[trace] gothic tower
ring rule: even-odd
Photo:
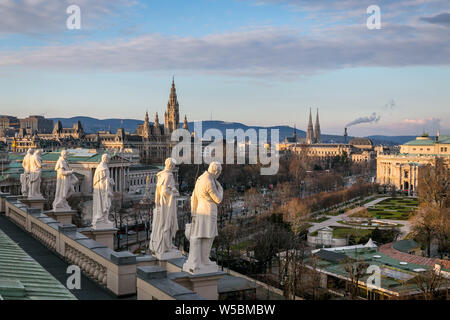
[[[148,113],[147,111],[146,113],[142,130],[142,136],[147,139],[151,136],[150,127]]]
[[[164,128],[165,134],[171,134],[174,130],[179,128],[179,105],[177,99],[176,89],[175,86],[174,80],[173,78],[172,84],[171,91],[169,99],[167,106],[167,110],[165,114],[165,123]]]
[[[321,133],[319,119],[318,109],[317,108],[316,119],[314,129],[314,139],[315,143],[321,143]]]
[[[307,130],[306,135],[306,142],[307,144],[311,144],[314,143],[314,133],[312,121],[311,108],[310,109],[309,118]]]
[[[159,121],[158,113],[156,112],[155,116],[153,132],[154,132],[154,135],[161,135],[161,130],[160,126]]]

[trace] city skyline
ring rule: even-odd
[[[113,5],[106,1],[62,1],[56,4],[43,0],[6,2],[0,5],[0,14],[5,18],[0,23],[0,72],[1,113],[23,117],[33,114],[42,114],[48,117],[88,116],[98,118],[126,118],[142,120],[146,110],[151,114],[164,111],[171,77],[175,75],[182,115],[187,114],[190,121],[212,119],[264,126],[287,125],[306,130],[307,122],[305,115],[310,108],[319,108],[323,133],[342,134],[344,126],[357,118],[368,117],[375,113],[379,121],[352,127],[352,135],[417,135],[427,130],[433,136],[439,126],[441,133],[449,133],[449,107],[450,59],[448,37],[449,24],[448,3],[438,0],[418,3],[408,0],[396,2],[380,1],[382,29],[369,31],[366,27],[368,1],[347,1],[339,7],[329,1],[200,1],[187,5],[179,0],[170,4],[119,0]],[[66,8],[72,3],[81,6],[81,30],[66,30]]]

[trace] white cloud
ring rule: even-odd
[[[364,67],[381,66],[388,67],[442,65],[450,65],[450,45],[446,28],[428,24],[419,26],[389,25],[382,30],[370,31],[363,26],[345,26],[330,28],[309,36],[299,35],[296,30],[281,28],[260,28],[244,31],[210,35],[198,38],[188,37],[168,37],[156,34],[148,34],[129,39],[122,39],[61,46],[52,46],[0,52],[0,66],[21,66],[42,68],[96,70],[100,69],[115,71],[142,71],[175,70],[202,73],[225,74],[257,77],[270,75],[285,76],[302,76],[326,70],[354,67]]]
[[[120,9],[126,8],[135,5],[135,2],[130,0],[116,0],[112,1],[108,0],[0,0],[0,34],[25,34],[56,33],[65,31],[67,15],[66,10],[68,6],[73,4],[78,5],[81,9],[82,14],[83,28],[88,29],[103,22],[103,18],[116,12]]]

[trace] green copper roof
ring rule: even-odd
[[[440,135],[439,138],[439,143],[446,144],[450,144],[450,135]]]
[[[412,249],[420,248],[420,245],[415,241],[411,239],[406,239],[408,240],[401,240],[394,243],[393,246],[395,249],[402,252],[407,253]]]
[[[75,296],[39,264],[27,254],[2,231],[0,229],[0,296],[5,300],[76,300]]]
[[[98,163],[101,161],[102,153],[93,153],[92,155],[84,156],[76,156],[72,154],[68,154],[68,159],[69,163],[84,162],[94,162]],[[47,162],[56,162],[59,158],[61,154],[59,153],[61,152],[49,152],[47,153],[42,153],[42,161]],[[7,158],[11,161],[17,161],[16,163],[20,162],[24,159],[24,154],[9,154]]]
[[[419,146],[432,146],[436,144],[435,138],[429,137],[429,139],[418,139],[409,141],[404,144],[404,145]],[[450,135],[440,135],[438,139],[438,143],[441,144],[450,144]]]
[[[436,143],[435,142],[432,138],[431,140],[413,140],[406,143],[404,145],[421,146],[432,146]]]

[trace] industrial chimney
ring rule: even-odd
[[[344,135],[344,143],[347,143],[347,136],[348,136],[347,132],[347,128],[345,128]]]

